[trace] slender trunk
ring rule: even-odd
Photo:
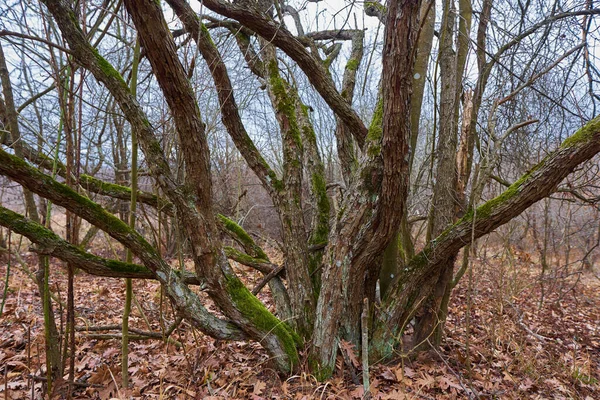
[[[410,120],[411,124],[409,163],[409,175],[412,173],[418,138],[419,136],[421,111],[424,95],[426,79],[434,33],[435,13],[434,0],[422,1],[420,12],[420,19],[422,28],[419,32],[415,63],[413,71],[413,92],[411,98]],[[379,277],[381,296],[385,294],[391,282],[408,260],[414,256],[414,250],[410,228],[408,221],[408,208],[405,206],[399,229],[385,253],[381,272]]]
[[[458,199],[456,190],[457,184],[456,156],[457,148],[457,133],[456,118],[458,97],[457,92],[457,61],[456,54],[453,48],[456,15],[453,1],[447,0],[444,5],[441,34],[439,59],[441,88],[440,93],[441,102],[440,107],[439,132],[437,152],[436,178],[434,188],[427,235],[428,240],[436,237],[448,226],[454,221]],[[423,348],[432,345],[437,346],[441,337],[441,332],[443,324],[440,313],[440,306],[447,286],[452,277],[455,257],[453,256],[444,261],[444,266],[440,268],[433,291],[429,297],[422,305],[416,319],[412,347],[417,348]]]
[[[129,385],[128,361],[129,323],[129,319],[133,294],[132,278],[126,278],[126,287],[124,308],[122,320],[122,368],[121,372],[122,376],[122,386],[126,389]],[[136,132],[132,128],[131,135],[131,196],[129,212],[129,224],[130,228],[135,229],[136,221],[138,181],[138,144]],[[140,41],[136,39],[133,56],[133,60],[130,86],[132,94],[135,98],[137,91],[137,80],[140,55]],[[126,249],[126,262],[130,264],[133,260],[133,255],[130,249]]]
[[[302,167],[304,150],[302,142],[301,127],[297,112],[300,106],[296,91],[281,77],[275,47],[266,41],[262,41],[263,47],[263,61],[267,66],[269,96],[274,107],[281,131],[283,150],[283,175],[282,180],[283,186],[275,202],[282,227],[283,240],[285,244],[284,253],[287,266],[288,289],[290,296],[290,303],[293,315],[292,323],[301,337],[308,338],[313,327],[316,297],[307,266],[309,262],[308,256],[308,237],[302,209]]]
[[[62,375],[62,368],[60,350],[60,335],[56,324],[51,302],[48,278],[49,277],[48,256],[38,256],[38,269],[35,275],[42,302],[44,315],[45,342],[46,352],[46,367],[48,394],[52,389],[52,383]],[[4,103],[2,108],[5,112],[15,155],[20,158],[24,157],[17,112],[15,107],[12,87],[4,53],[0,43],[0,78],[2,85],[2,91],[4,99]],[[28,217],[33,221],[39,223],[40,219],[34,197],[31,191],[23,186],[23,193]],[[46,222],[50,221],[49,215]]]

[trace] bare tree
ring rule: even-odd
[[[116,107],[105,106],[101,113],[122,115],[129,130],[135,132],[148,170],[161,194],[137,191],[137,202],[175,216],[180,235],[187,238],[194,265],[193,274],[173,270],[145,237],[77,189],[129,201],[132,190],[121,184],[111,184],[73,170],[74,159],[55,165],[65,184],[42,171],[52,165],[43,152],[26,146],[17,154],[0,150],[0,173],[101,229],[132,252],[142,265],[96,257],[67,242],[37,223],[5,207],[0,208],[0,223],[36,243],[38,252],[64,260],[87,271],[106,276],[156,279],[163,285],[177,312],[206,334],[223,340],[253,340],[262,344],[280,373],[291,373],[300,363],[300,349],[307,344],[311,370],[321,379],[331,376],[340,339],[361,344],[361,315],[368,316],[372,330],[365,356],[377,361],[392,356],[409,321],[416,316],[414,345],[422,344],[433,334],[438,344],[454,279],[454,260],[462,247],[498,228],[556,190],[563,178],[600,151],[600,117],[592,118],[498,196],[477,206],[510,134],[534,123],[515,112],[502,134],[497,130],[498,106],[516,99],[521,91],[536,90],[535,82],[587,46],[580,43],[545,65],[521,69],[504,65],[509,55],[518,60],[516,48],[531,39],[538,50],[555,32],[553,25],[583,17],[585,27],[600,10],[585,7],[569,11],[539,9],[539,21],[530,26],[523,9],[517,30],[506,39],[495,34],[493,46],[487,38],[495,3],[483,0],[475,40],[471,40],[472,5],[468,0],[444,1],[434,70],[428,70],[428,57],[434,38],[435,2],[391,0],[385,5],[366,2],[365,14],[377,16],[384,26],[382,49],[375,59],[381,66],[381,82],[369,125],[352,106],[358,82],[372,60],[365,62],[365,32],[344,22],[342,27],[307,32],[294,5],[269,1],[204,0],[206,14],[198,15],[185,0],[166,0],[178,22],[171,28],[158,1],[126,0],[102,8],[131,20],[141,44],[140,82],[155,102],[166,102],[169,122],[160,119],[176,133],[177,146],[167,146],[164,133],[139,93],[132,93],[126,80],[133,41],[124,44],[129,56],[111,57],[102,45],[109,27],[95,31],[100,16],[77,13],[65,0],[43,0],[39,15],[50,14],[52,36],[40,42],[67,55],[75,67],[86,71],[85,81],[107,95]],[[222,126],[271,201],[280,223],[284,265],[274,266],[258,243],[234,221],[216,213],[207,113],[200,112],[206,103],[219,110]],[[424,106],[426,74],[441,85],[428,90],[440,103],[433,105],[437,130],[426,135],[437,150],[429,158],[433,180],[426,245],[415,255],[408,206],[411,170],[416,171],[415,155],[419,137],[418,123],[428,109]],[[261,106],[266,104],[276,125],[279,166],[264,153],[241,109],[235,83],[239,70],[225,60],[233,50],[260,92]],[[299,84],[306,80],[320,97],[316,114],[333,114],[339,174],[329,183],[310,106]],[[258,269],[266,278],[253,293],[240,281],[229,259]],[[489,82],[502,83],[502,70],[515,80],[505,101],[484,102]],[[211,104],[192,78],[202,59],[217,95]],[[222,313],[222,318],[208,311],[189,285],[200,283]],[[276,302],[276,317],[254,295],[268,282]],[[470,49],[474,50],[478,70],[471,95],[465,80]],[[34,34],[3,31],[3,37],[20,38],[17,47],[41,40]],[[179,48],[192,42],[200,57],[188,57]],[[112,160],[127,169],[126,145]],[[386,249],[392,257],[392,269],[381,272]],[[223,233],[239,244],[235,248],[226,246]],[[18,134],[2,141],[8,145],[18,142]],[[470,182],[474,162],[480,175]],[[332,186],[343,194],[334,203]],[[296,34],[285,25],[291,15]],[[384,288],[381,300],[377,295],[378,280]],[[363,304],[379,305],[367,310]]]

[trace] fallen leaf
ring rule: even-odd
[[[348,341],[342,340],[340,344],[341,347],[348,356],[352,364],[355,368],[360,368],[361,365],[355,353],[354,349],[354,345]]]
[[[254,395],[258,395],[262,394],[265,388],[266,388],[266,384],[263,382],[259,380],[254,384],[253,393]]]

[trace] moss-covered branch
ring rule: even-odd
[[[246,266],[248,266],[266,274],[271,272],[278,267],[277,266],[264,259],[260,259],[252,257],[232,247],[227,246],[223,248],[228,259],[230,259]]]
[[[234,221],[218,213],[218,218],[221,224],[222,229],[239,244],[241,245],[249,256],[255,259],[260,259],[261,261],[269,263],[269,258],[260,246],[258,246],[249,234],[239,225]]]
[[[70,263],[88,273],[97,276],[117,278],[156,279],[155,275],[147,268],[141,265],[103,258],[86,252],[82,249],[67,242],[45,227],[27,218],[22,215],[0,206],[0,225],[26,237],[36,245],[32,250],[38,253],[55,257]],[[199,284],[197,277],[191,274],[185,274],[184,281],[188,284]]]
[[[0,149],[0,174],[7,176],[42,197],[49,199],[54,203],[66,208],[87,221],[105,231],[115,239],[130,249],[165,287],[169,296],[178,310],[200,329],[211,336],[223,339],[238,339],[246,337],[239,329],[232,324],[217,318],[206,310],[198,298],[183,281],[160,256],[154,247],[147,242],[143,237],[118,218],[107,211],[96,203],[79,194],[72,189],[29,165],[23,160]]]
[[[86,174],[81,174],[79,178],[79,184],[86,190],[90,192],[120,200],[129,201],[131,197],[131,189],[125,186],[107,182]],[[32,163],[41,167],[49,171],[53,171],[56,167],[56,173],[63,178],[66,178],[66,166],[57,160],[55,168],[55,160],[36,150],[21,140],[19,144],[21,148],[23,157]],[[138,191],[137,196],[138,202],[154,207],[169,215],[174,214],[173,205],[168,201],[148,192]],[[2,144],[8,147],[14,147],[15,141],[6,134],[2,139]]]
[[[392,350],[389,341],[404,324],[414,311],[414,307],[427,295],[435,283],[431,278],[438,276],[434,273],[445,261],[474,239],[482,237],[519,215],[533,204],[553,193],[561,181],[571,173],[577,166],[593,157],[600,152],[600,116],[597,116],[562,143],[560,147],[535,166],[498,196],[472,210],[430,242],[424,249],[411,260],[404,272],[396,280],[384,300],[381,314],[385,319],[379,325],[374,334],[374,345],[379,357]]]

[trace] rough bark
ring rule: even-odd
[[[86,191],[124,201],[129,201],[131,197],[131,189],[125,186],[104,181],[90,175],[84,174],[80,174],[78,181],[79,185]],[[56,170],[57,175],[66,179],[66,168],[64,164],[49,157],[33,148],[25,142],[21,141],[20,143],[22,158],[29,160],[32,163],[49,171]],[[168,200],[161,198],[155,194],[137,190],[137,196],[138,202],[148,205],[169,215],[173,215],[173,206]],[[7,147],[14,147],[16,142],[12,138],[4,137],[1,143]]]
[[[212,207],[212,194],[210,168],[210,155],[205,133],[205,126],[202,121],[196,99],[186,73],[177,56],[175,45],[158,4],[149,0],[126,0],[125,5],[135,24],[142,44],[174,119],[186,166],[186,177],[190,189],[194,195],[195,209],[178,209],[178,215],[191,240],[197,274],[206,280],[208,293],[222,311],[254,339],[260,342],[271,354],[278,369],[282,372],[287,372],[298,362],[298,355],[295,347],[297,343],[290,330],[280,323],[248,290],[239,280],[229,265],[223,252]]]
[[[408,185],[408,146],[410,135],[410,101],[415,42],[418,22],[419,1],[392,1],[389,7],[385,31],[382,98],[374,117],[369,134],[371,138],[367,152],[368,158],[361,172],[361,178],[349,192],[351,194],[344,203],[326,252],[322,288],[318,303],[311,355],[312,366],[318,377],[325,377],[331,374],[334,364],[340,325],[346,338],[356,343],[360,334],[358,330],[363,297],[369,297],[379,270],[373,263],[391,240],[402,214]]]
[[[301,104],[297,104],[296,111],[301,132],[302,141],[304,149],[304,163],[310,186],[310,206],[312,214],[309,235],[307,243],[309,247],[320,246],[324,248],[308,252],[308,270],[313,286],[313,292],[317,299],[321,285],[321,277],[323,257],[325,244],[327,243],[330,231],[330,201],[328,197],[325,175],[325,170],[319,150],[314,130],[312,125],[309,120],[307,107]]]
[[[19,183],[40,196],[50,200],[54,203],[70,210],[75,214],[92,224],[98,226],[131,250],[165,287],[176,308],[202,330],[208,334],[223,338],[242,338],[246,336],[230,323],[216,318],[205,309],[196,295],[182,282],[181,278],[174,274],[170,266],[161,258],[153,247],[140,235],[115,216],[105,211],[102,207],[77,193],[65,185],[58,182],[27,164],[17,157],[0,150],[0,173]]]
[[[414,160],[420,127],[420,119],[427,73],[434,33],[435,13],[434,0],[429,0],[422,3],[420,11],[421,26],[418,38],[416,57],[413,73],[413,93],[411,97],[411,111],[410,118],[411,124],[409,174],[412,174]],[[408,260],[414,256],[414,248],[412,240],[410,225],[408,221],[408,209],[405,207],[399,229],[392,242],[385,252],[383,259],[383,263],[379,278],[381,296],[385,294],[391,282],[398,274],[401,268]]]
[[[187,31],[191,34],[208,66],[215,85],[220,105],[221,119],[238,150],[261,182],[263,186],[272,197],[276,196],[281,184],[272,169],[261,155],[246,131],[240,116],[232,85],[226,67],[218,50],[209,33],[189,4],[183,0],[167,0],[167,2],[175,12]]]
[[[284,253],[287,266],[286,270],[288,282],[288,288],[293,316],[292,322],[298,329],[298,333],[305,338],[309,338],[313,325],[316,299],[308,269],[308,237],[303,215],[302,204],[302,186],[304,149],[302,141],[301,128],[297,112],[300,105],[296,89],[283,79],[279,70],[276,48],[266,40],[261,40],[263,61],[267,69],[267,87],[270,99],[281,131],[283,152],[283,186],[280,199],[275,203],[281,223],[283,240],[285,244]]]
[[[187,2],[180,0],[168,0],[167,2],[173,9],[184,25],[185,29],[191,34],[208,66],[215,85],[220,106],[221,114],[221,119],[238,150],[261,182],[275,204],[280,202],[282,183],[260,153],[246,131],[239,112],[232,85],[225,65],[217,48],[208,31]],[[274,277],[269,283],[274,296],[280,318],[287,320],[292,317],[289,301],[289,297],[283,283],[279,277]],[[259,258],[268,259],[263,252]]]

